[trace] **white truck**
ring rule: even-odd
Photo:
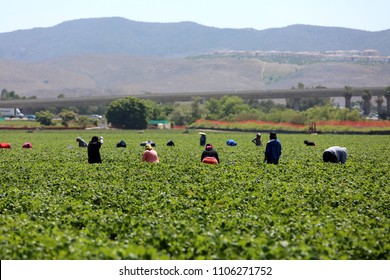
[[[23,112],[22,114],[20,110],[21,109],[15,108],[0,108],[0,117],[3,118],[7,117],[10,118],[23,118],[24,116]]]

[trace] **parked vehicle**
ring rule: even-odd
[[[101,115],[94,114],[90,116],[90,117],[94,119],[97,119],[101,120],[102,118],[102,116]]]
[[[22,114],[20,110],[21,109],[15,108],[0,108],[0,117],[5,118],[5,117],[14,118],[23,118],[24,116],[23,112]]]
[[[28,115],[25,117],[29,120],[36,120],[36,116],[34,115]]]

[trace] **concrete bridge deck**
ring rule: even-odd
[[[133,94],[126,95],[144,99],[154,100],[153,101],[166,103],[170,102],[191,101],[192,97],[199,97],[207,99],[214,98],[220,98],[224,96],[238,96],[244,99],[252,100],[257,99],[279,99],[290,98],[294,99],[320,97],[325,97],[329,98],[336,97],[344,97],[345,88],[325,88],[323,89],[305,89],[301,90],[297,89],[275,90],[257,90],[235,91],[224,91],[169,93],[155,93]],[[74,97],[56,98],[21,99],[17,100],[0,100],[0,107],[6,108],[9,107],[16,107],[24,110],[29,109],[53,107],[85,106],[92,105],[109,105],[113,100],[126,97],[122,95],[108,95],[106,96]],[[365,90],[370,90],[373,96],[384,96],[386,89],[383,87],[369,87],[365,88],[352,88],[352,97],[362,96]]]

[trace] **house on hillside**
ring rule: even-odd
[[[171,123],[167,120],[150,120],[148,123],[148,128],[151,129],[171,129]]]

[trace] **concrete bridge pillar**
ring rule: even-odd
[[[300,104],[301,98],[293,98],[293,109],[299,111],[300,108]]]

